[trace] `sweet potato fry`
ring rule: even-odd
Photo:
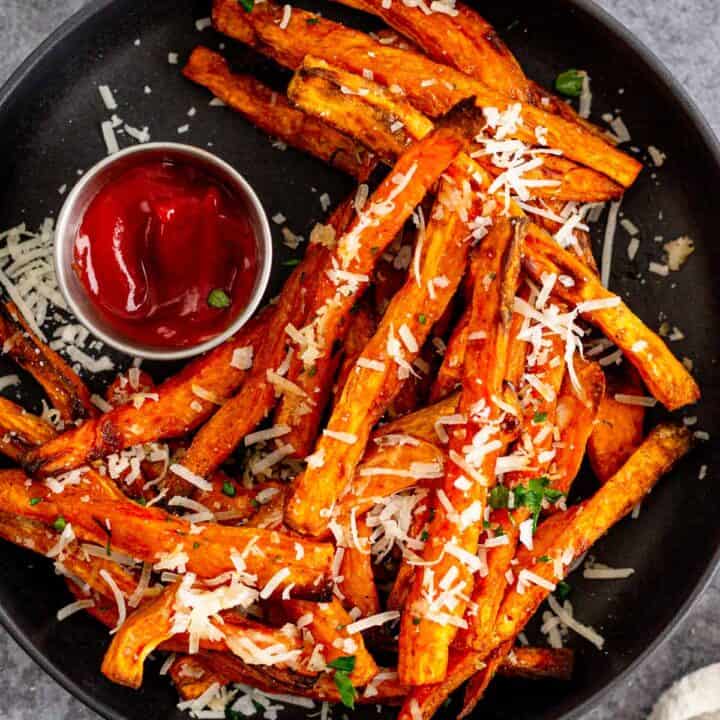
[[[468,717],[482,697],[490,683],[502,665],[505,663],[512,646],[511,642],[509,641],[499,645],[488,655],[485,663],[485,667],[472,677],[466,688],[464,698],[463,707],[457,719]]]
[[[274,421],[276,425],[284,425],[291,429],[284,437],[284,442],[294,448],[293,457],[303,458],[311,452],[330,396],[333,378],[341,358],[340,351],[317,358],[312,366],[307,367],[298,353],[294,351],[286,377],[301,390],[296,393],[286,393],[281,396],[275,411]],[[335,208],[327,223],[328,231],[334,238],[339,238],[345,233],[355,216],[354,195],[347,198]],[[307,299],[305,313],[292,319],[293,327],[300,327],[313,318],[317,301],[315,295],[321,288],[317,287]],[[344,323],[336,340],[341,342],[344,331],[350,328]],[[349,325],[355,322],[354,314]],[[312,399],[312,403],[308,402],[308,398]],[[289,327],[284,330],[289,333]]]
[[[340,576],[344,579],[337,584],[343,606],[349,612],[354,608],[358,608],[361,612],[361,617],[366,617],[380,612],[380,603],[373,573],[371,549],[369,541],[371,530],[363,518],[356,519],[357,534],[359,546],[353,539],[348,546],[344,548],[342,560],[340,566]]]
[[[665,343],[653,332],[614,294],[603,287],[597,277],[575,256],[559,247],[552,239],[531,227],[527,237],[524,267],[532,277],[539,281],[543,273],[565,274],[573,279],[572,287],[557,283],[554,291],[563,299],[573,305],[591,301],[606,301],[608,306],[582,312],[582,316],[596,326],[622,350],[626,358],[636,367],[652,395],[669,409],[674,410],[697,401],[700,396],[699,388],[684,366],[672,354]]]
[[[25,465],[33,474],[52,475],[70,470],[136,444],[185,435],[206,420],[217,409],[217,404],[197,395],[195,389],[199,388],[223,401],[232,394],[244,380],[246,372],[231,365],[235,350],[247,347],[258,348],[267,314],[263,312],[250,322],[235,336],[208,354],[190,363],[178,374],[168,379],[157,388],[158,402],[146,402],[139,408],[127,403],[60,435],[28,455]]]
[[[423,553],[426,565],[417,567],[401,623],[398,669],[401,681],[411,685],[421,685],[442,681],[448,671],[449,647],[463,621],[467,596],[473,587],[473,571],[457,555],[475,555],[479,539],[482,515],[489,489],[495,482],[495,462],[504,444],[498,437],[503,414],[495,400],[503,394],[508,350],[509,332],[512,316],[511,306],[518,284],[521,248],[526,224],[497,217],[494,225],[480,247],[478,270],[469,325],[469,337],[473,337],[465,357],[460,413],[465,416],[465,424],[458,426],[450,439],[450,460],[436,498],[435,513]],[[484,448],[468,461],[465,446],[469,442]],[[437,591],[435,579],[450,586],[442,592]],[[448,544],[459,548],[453,553],[446,552]]]
[[[556,424],[560,434],[560,439],[553,465],[550,470],[553,487],[567,494],[580,469],[588,441],[597,423],[596,419],[604,396],[605,384],[605,376],[598,363],[576,358],[574,360],[577,377],[583,392],[581,398],[567,375],[561,388],[556,415]]]
[[[567,573],[571,561],[562,564],[562,577],[555,577],[556,563],[536,563],[535,558],[543,554],[565,560],[564,553],[570,547],[574,558],[580,556],[613,525],[628,513],[648,493],[661,477],[691,448],[692,438],[690,431],[686,428],[670,424],[661,424],[652,430],[642,444],[615,475],[589,499],[572,509],[574,513],[570,522],[552,518],[541,524],[536,535],[537,542],[532,551],[521,548],[517,556],[520,583],[522,569],[532,566],[532,571],[554,584]],[[516,586],[509,590],[500,609],[494,633],[495,643],[501,643],[515,637],[550,592],[535,583],[524,583],[521,593]],[[542,537],[548,528],[550,543]]]
[[[97,410],[91,402],[89,391],[83,382],[59,355],[52,350],[35,335],[13,303],[0,304],[0,341],[3,347],[3,351],[21,367],[32,375],[46,393],[51,403],[60,413],[61,419],[68,423],[93,417],[97,414]]]
[[[360,75],[364,69],[372,70],[376,83],[399,86],[413,105],[433,118],[442,114],[462,100],[475,96],[478,106],[505,109],[513,100],[461,72],[432,61],[412,51],[382,45],[362,33],[319,17],[308,26],[309,13],[294,7],[290,21],[283,30],[278,27],[283,12],[281,7],[268,2],[260,4],[248,14],[232,0],[213,0],[213,23],[219,31],[256,48],[288,67],[297,70],[306,55],[311,55]],[[536,127],[546,127],[548,146],[561,150],[566,157],[599,171],[625,187],[633,183],[641,168],[640,163],[617,150],[599,137],[575,124],[531,105],[521,104],[523,123],[512,136],[534,145]],[[435,81],[429,93],[424,82],[428,80]]]
[[[102,673],[113,682],[137,689],[142,685],[144,663],[149,654],[173,635],[172,624],[173,607],[176,600],[176,585],[170,585],[159,596],[131,614],[116,633],[104,656],[101,668]]]
[[[326,664],[342,656],[355,655],[355,666],[349,677],[355,687],[365,686],[378,672],[378,667],[366,648],[361,633],[350,634],[344,628],[352,623],[351,618],[337,599],[333,599],[330,603],[316,603],[300,600],[290,600],[283,603],[282,610],[293,623],[303,616],[312,617],[307,626],[317,644],[323,644]],[[354,647],[352,651],[344,649]]]
[[[343,348],[343,357],[340,365],[335,383],[334,395],[336,400],[339,398],[355,363],[377,329],[377,318],[367,302],[361,302],[353,312],[349,325]]]
[[[281,364],[286,352],[286,341],[285,328],[290,321],[305,312],[306,299],[312,296],[312,290],[307,287],[326,265],[329,253],[325,247],[317,244],[310,244],[305,256],[289,277],[282,289],[278,301],[273,307],[268,321],[262,330],[264,339],[254,360],[252,369],[237,395],[228,400],[222,406],[196,434],[183,459],[182,465],[197,476],[207,477],[223,463],[247,434],[255,428],[275,404],[275,390],[269,378]],[[176,477],[176,481],[182,488],[185,484]]]
[[[156,508],[147,508],[125,499],[109,500],[90,496],[87,502],[81,502],[80,497],[90,492],[92,485],[69,486],[61,493],[54,493],[41,485],[26,486],[26,476],[20,471],[3,471],[0,475],[0,508],[3,512],[12,513],[51,524],[59,515],[72,525],[77,537],[103,543],[108,541],[112,548],[149,563],[164,562],[174,567],[183,566],[201,578],[211,578],[235,568],[231,556],[235,550],[241,554],[247,549],[245,560],[248,572],[257,575],[259,587],[264,587],[277,571],[287,567],[289,574],[278,586],[277,593],[294,582],[293,594],[314,598],[326,595],[333,550],[330,545],[296,539],[278,532],[254,528],[233,527],[205,524],[201,537],[191,534],[190,523]],[[297,546],[303,549],[302,560],[296,560]]]
[[[221,55],[199,45],[192,53],[183,70],[185,77],[209,89],[212,93],[255,125],[274,137],[278,137],[288,144],[312,155],[362,181],[368,177],[374,165],[374,159],[365,147],[321,121],[292,107],[282,93],[275,92],[250,75],[232,73],[226,60]]]
[[[228,684],[233,680],[219,672],[214,672],[204,660],[203,655],[180,655],[174,660],[169,668],[168,673],[179,695],[182,700],[192,700],[199,697],[216,683],[223,686]]]
[[[56,437],[57,433],[51,425],[41,418],[26,411],[21,407],[6,398],[0,398],[0,431],[2,435],[0,439],[0,452],[18,463],[22,462],[25,457],[30,450]]]
[[[443,313],[460,282],[466,262],[469,240],[466,225],[459,212],[445,212],[441,219],[434,217],[429,223],[419,262],[401,290],[396,294],[386,311],[375,334],[355,364],[323,434],[316,446],[315,456],[320,459],[295,479],[286,512],[286,521],[297,530],[311,534],[318,534],[326,528],[325,514],[330,510],[349,483],[362,456],[372,427],[384,414],[388,405],[412,371],[412,364],[434,323]],[[437,203],[449,209],[464,179],[462,175],[451,174],[451,178],[441,182]],[[472,198],[463,202],[468,219],[481,209],[472,207]],[[443,282],[436,284],[436,278],[443,278]]]
[[[505,661],[498,670],[498,674],[507,677],[516,677],[528,679],[543,679],[568,680],[572,677],[574,662],[574,651],[570,648],[549,648],[515,647],[508,654]]]
[[[412,413],[398,418],[379,427],[375,432],[374,437],[379,438],[385,435],[408,435],[430,443],[437,443],[438,437],[436,426],[441,417],[455,414],[459,404],[460,396],[457,392],[448,395],[428,406]]]
[[[387,162],[391,162],[413,142],[425,136],[433,127],[432,121],[386,88],[366,78],[330,65],[323,60],[308,55],[296,73],[288,88],[289,97],[299,107],[366,145]],[[594,202],[620,197],[623,188],[601,173],[579,165],[563,157],[544,155],[542,166],[526,173],[527,179],[547,181],[547,185],[539,185],[532,190],[539,196],[564,201]],[[494,165],[490,157],[479,150],[472,154],[492,177],[500,175],[504,170]]]
[[[606,372],[607,388],[600,402],[596,420],[587,443],[588,458],[595,475],[602,483],[615,474],[642,442],[644,422],[646,411],[642,406],[618,402],[615,398],[616,394],[644,396],[644,387],[636,371],[630,366],[624,364],[619,370]]]

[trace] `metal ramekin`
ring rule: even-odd
[[[265,211],[251,186],[233,167],[216,156],[202,149],[188,145],[166,142],[157,142],[130,147],[104,159],[87,171],[66,198],[56,223],[54,261],[59,287],[71,310],[90,331],[108,345],[128,354],[152,360],[178,360],[202,353],[216,346],[238,331],[251,317],[263,296],[269,280],[272,261],[272,237]],[[202,168],[234,190],[245,206],[257,245],[258,271],[247,305],[225,330],[213,338],[194,346],[177,349],[155,346],[139,345],[110,325],[95,305],[73,269],[73,253],[76,237],[85,211],[100,189],[114,178],[135,165],[152,159],[163,159],[189,163]]]

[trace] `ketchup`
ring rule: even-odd
[[[90,296],[110,323],[127,337],[143,344],[176,348],[191,346],[212,338],[224,330],[246,305],[253,287],[257,269],[256,242],[242,203],[234,193],[211,174],[190,164],[156,160],[128,169],[101,189],[85,211],[74,246],[74,268]]]

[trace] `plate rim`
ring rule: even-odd
[[[697,103],[661,59],[633,32],[618,19],[603,8],[594,0],[559,0],[570,9],[579,9],[628,46],[653,72],[669,94],[678,101],[712,157],[715,164],[720,171],[720,141]],[[604,686],[595,691],[573,708],[558,716],[558,720],[577,720],[597,706],[602,700],[635,672],[672,636],[689,614],[701,596],[707,589],[720,569],[720,546],[718,546],[702,575],[678,610],[651,643],[625,668]],[[114,4],[116,0],[90,0],[47,36],[19,65],[0,88],[0,112],[27,78],[53,48],[60,44],[88,20]],[[64,673],[62,669],[41,652],[20,628],[5,607],[0,602],[0,623],[21,649],[59,685],[86,706],[107,720],[130,720],[96,697]]]

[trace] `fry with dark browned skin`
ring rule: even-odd
[[[602,134],[601,130],[582,118],[566,103],[527,78],[518,62],[492,26],[469,6],[456,2],[454,6],[455,12],[452,16],[436,12],[430,22],[422,9],[401,4],[385,3],[380,0],[339,0],[344,4],[374,14],[403,35],[409,38],[430,57],[440,63],[449,65],[497,90],[510,98],[519,99],[580,124],[596,134]]]
[[[232,73],[226,60],[220,55],[202,46],[194,48],[182,72],[187,78],[207,88],[217,97],[262,130],[294,147],[306,152],[345,172],[361,181],[368,177],[374,164],[374,159],[367,149],[352,139],[313,117],[291,106],[283,94],[274,91],[250,75]]]
[[[339,592],[343,606],[350,612],[354,607],[359,609],[363,618],[380,612],[380,603],[373,572],[371,548],[369,540],[372,531],[368,526],[364,517],[355,519],[357,531],[357,543],[353,537],[344,549],[340,567],[340,575],[343,579],[336,584]]]
[[[332,390],[333,379],[342,356],[339,351],[317,359],[311,367],[306,367],[298,352],[294,351],[286,377],[299,388],[300,392],[283,394],[279,400],[274,415],[274,424],[286,426],[291,429],[283,438],[284,443],[293,447],[292,457],[303,458],[311,452]],[[355,217],[354,195],[347,198],[334,209],[323,231],[337,238],[343,235]],[[312,318],[316,308],[315,293],[323,286],[319,286],[307,299],[306,312],[291,320],[294,327],[302,326]],[[344,323],[337,341],[342,339],[343,331],[349,327]],[[349,324],[351,327],[355,320],[354,315]],[[306,398],[311,398],[313,402],[308,402]],[[313,243],[313,234],[309,242]],[[329,256],[329,249],[324,250]]]
[[[574,387],[568,376],[565,377],[560,393],[556,415],[556,424],[560,434],[560,440],[557,444],[556,455],[550,471],[553,488],[568,493],[580,469],[589,438],[597,425],[597,417],[605,392],[605,375],[597,363],[577,357],[574,360],[578,381],[582,389],[582,398]]]
[[[4,353],[35,378],[46,393],[53,407],[58,410],[63,421],[69,423],[90,418],[97,414],[97,410],[90,400],[90,393],[84,383],[59,355],[38,338],[29,326],[13,303],[0,304],[0,341]]]
[[[372,426],[379,421],[404,380],[411,374],[411,366],[435,321],[442,315],[460,282],[465,267],[469,243],[467,227],[459,212],[445,212],[442,218],[433,217],[428,226],[419,264],[390,303],[373,337],[356,363],[327,424],[327,428],[315,447],[315,457],[319,459],[296,478],[286,511],[286,522],[301,532],[317,534],[326,529],[325,517],[349,483],[364,452]],[[450,178],[441,182],[437,204],[449,208],[465,176],[450,170]],[[473,206],[473,198],[466,198],[464,210],[468,219],[482,209]],[[444,277],[444,283],[436,284],[436,278]]]
[[[24,465],[30,472],[51,475],[70,470],[136,444],[177,437],[187,434],[207,419],[217,409],[217,404],[198,396],[192,388],[200,388],[213,395],[221,402],[231,395],[244,380],[246,372],[231,365],[234,351],[247,346],[257,348],[262,337],[267,316],[266,312],[262,312],[242,329],[238,334],[209,353],[191,362],[178,374],[168,379],[157,388],[158,402],[145,402],[139,409],[129,402],[62,434],[28,455]]]
[[[179,695],[182,700],[192,700],[199,697],[216,683],[223,686],[228,684],[233,680],[220,672],[213,671],[204,660],[204,654],[196,655],[181,655],[175,658],[170,667],[168,673]]]
[[[570,648],[549,648],[515,647],[508,654],[504,662],[498,670],[498,674],[507,677],[515,677],[534,680],[541,679],[570,680],[572,676],[574,663],[574,651]]]
[[[512,647],[512,642],[508,641],[497,646],[487,657],[485,663],[485,667],[471,678],[466,687],[464,698],[463,707],[458,716],[458,720],[469,716],[483,695],[496,674],[505,662]]]
[[[0,452],[15,461],[21,463],[29,451],[56,437],[57,433],[51,425],[41,418],[28,412],[8,399],[0,397],[0,446]]]
[[[661,424],[652,430],[641,445],[614,476],[590,498],[573,508],[574,514],[570,523],[547,526],[552,529],[549,543],[544,542],[542,530],[550,521],[541,524],[536,535],[538,541],[532,551],[522,547],[517,554],[519,576],[524,568],[532,567],[532,571],[553,584],[564,578],[573,560],[566,562],[569,547],[574,560],[583,553],[613,525],[629,513],[636,504],[641,501],[663,475],[691,449],[692,433],[686,428],[670,424]],[[494,641],[499,644],[515,637],[550,592],[534,583],[525,583],[520,593],[517,587],[510,589],[501,606],[494,632]],[[543,554],[560,559],[558,563],[537,563],[536,558]],[[556,565],[562,565],[561,577],[556,576]]]
[[[618,296],[603,287],[596,275],[572,254],[562,249],[548,236],[538,232],[531,226],[526,242],[526,252],[524,258],[524,267],[533,278],[540,282],[544,273],[569,276],[573,281],[572,286],[556,283],[553,292],[572,305],[595,300],[617,301],[617,305],[581,313],[582,317],[598,327],[622,350],[624,355],[637,369],[652,395],[669,409],[674,410],[697,401],[700,396],[699,388],[685,367],[670,351],[666,344],[637,317]]]
[[[331,65],[319,58],[307,56],[288,87],[288,96],[299,107],[366,145],[386,161],[390,162],[413,142],[425,136],[433,127],[433,122],[407,102],[381,85],[364,77]],[[601,173],[555,155],[543,155],[543,166],[527,172],[527,179],[547,181],[547,185],[539,185],[532,189],[540,197],[562,201],[597,202],[619,197],[622,193],[622,187]],[[493,164],[490,157],[479,152],[471,154],[494,178],[504,170]]]
[[[445,416],[455,414],[459,404],[460,394],[456,392],[451,394],[424,408],[419,409],[412,413],[398,418],[379,427],[375,432],[374,437],[379,438],[385,435],[391,434],[408,435],[429,443],[437,443],[438,439],[436,428],[438,420]]]
[[[393,171],[376,190],[370,202],[370,209],[360,215],[343,236],[325,262],[320,262],[310,279],[316,278],[319,286],[311,307],[321,329],[320,345],[325,356],[330,354],[335,339],[340,333],[352,306],[367,282],[363,280],[373,268],[377,256],[397,233],[426,192],[462,149],[477,120],[477,111],[459,109],[448,123],[414,146],[399,159]],[[275,391],[268,377],[282,362],[287,338],[285,330],[294,317],[292,304],[278,303],[266,333],[267,339],[248,379],[239,393],[224,405],[198,433],[183,460],[183,465],[198,476],[207,476],[226,459],[246,434],[262,419],[273,404]],[[297,298],[308,255],[283,288],[282,297]],[[319,528],[326,525],[323,518],[315,514],[314,521]],[[308,250],[326,250],[323,246],[312,244]],[[390,201],[395,208],[389,213],[385,209]],[[306,394],[296,386],[292,393]],[[347,288],[347,292],[339,292],[338,285]],[[292,525],[294,520],[291,509],[288,515]],[[306,396],[305,401],[310,404],[314,399]],[[309,510],[316,514],[320,507]],[[402,177],[403,185],[395,181]]]
[[[616,394],[643,396],[645,391],[641,380],[634,368],[624,363],[620,369],[606,371],[607,388],[600,402],[596,420],[587,443],[588,459],[595,475],[603,483],[619,469],[642,442],[644,422],[646,410],[643,406],[620,402],[615,399]]]
[[[286,534],[262,529],[205,524],[201,537],[191,534],[190,523],[157,508],[144,507],[125,499],[108,499],[91,495],[93,483],[67,487],[62,493],[52,493],[47,487],[37,484],[27,487],[27,477],[21,471],[11,470],[0,473],[0,510],[51,524],[59,515],[71,523],[77,537],[101,543],[108,542],[112,548],[149,563],[153,563],[181,555],[178,561],[201,578],[209,578],[235,569],[231,556],[233,549],[241,554],[248,546],[255,545],[261,552],[248,552],[245,560],[249,573],[258,575],[258,587],[263,587],[279,569],[286,566],[291,572],[278,587],[278,593],[293,582],[292,594],[312,598],[326,596],[333,551],[332,545],[295,539]],[[298,545],[303,548],[303,560],[296,559]],[[90,497],[87,502],[80,502],[80,497],[86,494]],[[275,558],[273,564],[267,561],[267,556]]]
[[[401,681],[411,685],[423,685],[443,680],[448,670],[449,647],[461,624],[467,602],[463,599],[472,591],[473,573],[464,561],[446,551],[446,545],[451,542],[470,555],[476,554],[481,528],[482,513],[489,489],[495,482],[495,462],[504,444],[499,439],[503,417],[495,398],[503,397],[513,300],[518,286],[521,249],[525,230],[523,221],[512,221],[499,216],[480,247],[477,277],[472,303],[469,329],[473,339],[465,356],[463,382],[459,411],[466,419],[464,424],[455,427],[450,439],[450,462],[436,492],[435,513],[423,552],[424,565],[417,567],[401,622],[398,669]],[[452,586],[460,589],[453,596],[453,606],[441,603],[436,609],[431,604],[436,585],[447,576],[453,576]],[[465,445],[473,442],[476,436],[482,437],[481,444],[493,445],[470,464],[466,459]],[[481,407],[489,409],[480,416],[473,415]]]
[[[377,318],[367,302],[361,302],[353,311],[343,347],[343,356],[335,382],[334,399],[337,400],[340,396],[355,363],[365,347],[377,330]]]
[[[307,54],[361,75],[364,68],[371,71],[377,83],[399,86],[415,107],[433,117],[443,114],[460,101],[473,96],[480,107],[494,107],[504,110],[513,100],[452,68],[436,63],[412,51],[383,45],[364,34],[319,17],[311,24],[306,23],[311,14],[294,7],[290,20],[282,30],[278,25],[283,13],[282,7],[266,2],[255,7],[248,14],[233,0],[213,0],[213,21],[216,29],[265,53],[287,67],[298,69]],[[626,187],[633,183],[642,166],[639,162],[619,151],[596,135],[571,122],[530,105],[522,104],[523,125],[518,127],[512,136],[535,145],[535,128],[546,127],[548,145],[562,151],[565,156],[600,172]],[[431,92],[423,83],[427,80],[435,80]]]

